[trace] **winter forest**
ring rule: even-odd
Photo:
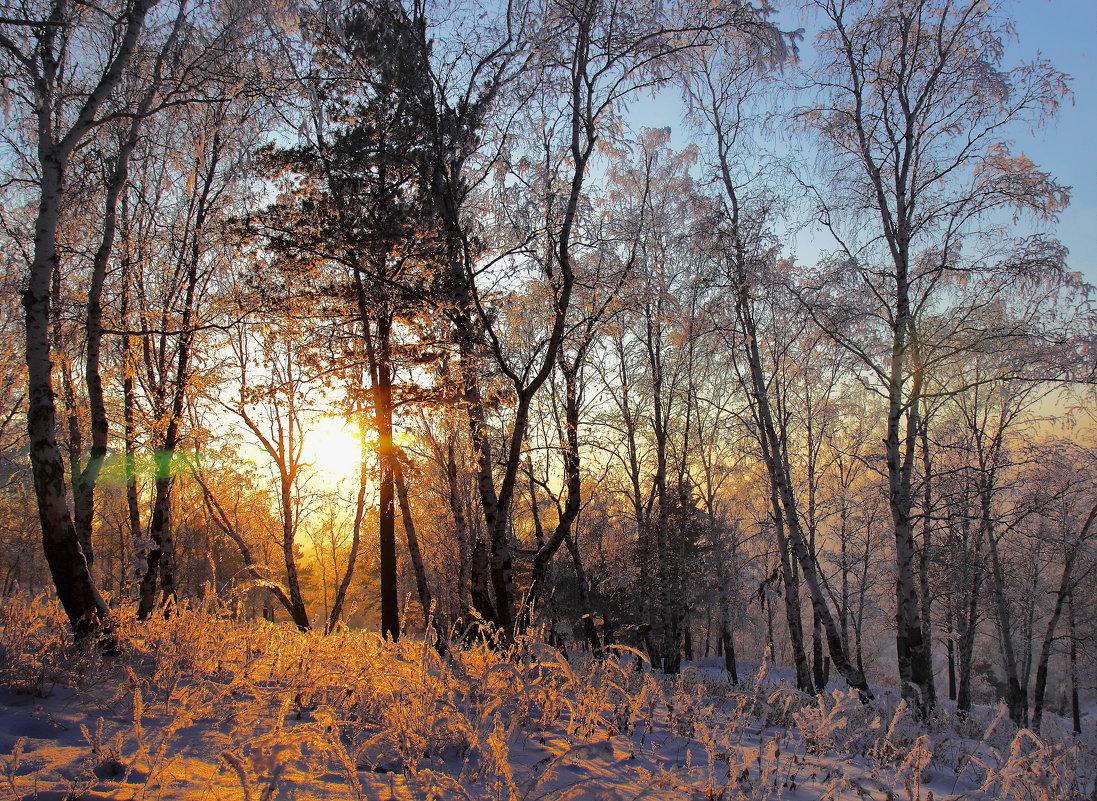
[[[1097,799],[1097,311],[1083,265],[1056,236],[1078,175],[1053,175],[1027,157],[1017,139],[1054,130],[1056,111],[1074,102],[1071,77],[1027,46],[999,0],[566,0],[0,0],[0,797],[15,799],[546,799],[869,800]]]

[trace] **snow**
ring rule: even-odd
[[[634,671],[634,659],[568,662],[546,645],[524,640],[506,655],[473,645],[441,657],[425,642],[382,643],[376,636],[350,632],[326,637],[259,622],[236,623],[209,613],[182,610],[170,619],[141,624],[124,614],[117,627],[123,655],[111,658],[66,644],[57,609],[39,610],[9,599],[0,608],[0,796],[16,799],[500,799],[520,801],[576,799],[744,799],[778,801],[889,799],[1069,799],[1090,797],[1097,761],[1092,741],[1075,741],[1056,719],[1046,740],[1014,729],[1000,709],[977,709],[969,721],[959,721],[947,710],[925,727],[912,721],[904,705],[885,692],[870,706],[840,688],[814,700],[798,693],[771,666],[761,665],[741,685],[732,685],[715,662],[691,665],[678,678]]]

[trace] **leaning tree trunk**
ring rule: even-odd
[[[772,490],[779,501],[783,518],[787,527],[787,536],[792,555],[800,565],[813,610],[822,625],[834,667],[848,684],[858,690],[866,700],[873,697],[862,670],[851,663],[842,643],[841,633],[827,602],[815,563],[811,558],[799,518],[786,459],[782,451],[770,406],[769,395],[762,368],[762,361],[757,342],[757,328],[749,302],[749,285],[745,272],[745,266],[741,258],[738,264],[737,314],[747,336],[746,348],[750,375],[750,388],[756,408],[763,458],[771,480]]]
[[[1050,657],[1058,623],[1064,610],[1064,606],[1073,595],[1072,576],[1074,565],[1079,549],[1097,518],[1097,505],[1093,505],[1076,544],[1069,548],[1065,557],[1053,613],[1047,625],[1039,659],[1033,697],[1033,709],[1032,728],[1039,733],[1042,718]],[[1071,609],[1071,625],[1073,628],[1073,613]]]
[[[1033,697],[1032,729],[1039,734],[1042,720],[1049,664],[1057,626],[1063,611],[1066,600],[1071,590],[1070,584],[1074,558],[1073,551],[1067,558],[1064,565],[1052,615],[1047,624],[1038,662]]]
[[[292,502],[294,477],[283,471],[281,478],[282,546],[286,572],[286,580],[293,621],[300,631],[309,631],[310,627],[307,610],[300,587],[300,580],[296,560],[295,546],[296,536],[296,516]]]
[[[423,615],[424,633],[430,628],[433,622],[436,632],[441,637],[446,633],[446,626],[439,618],[438,610],[432,609],[432,597],[429,585],[426,568],[413,518],[409,495],[404,476],[403,466],[394,452],[393,465],[394,483],[410,559],[413,567],[418,595]]]
[[[359,468],[359,488],[356,494],[355,515],[353,521],[351,547],[348,555],[347,566],[336,590],[326,627],[326,633],[331,634],[339,623],[346,596],[355,573],[361,541],[361,535],[365,514],[365,503],[369,471],[366,450],[362,448]],[[366,431],[365,425],[360,418],[359,433],[364,441]]]
[[[533,561],[530,588],[523,617],[527,624],[532,621],[537,601],[544,593],[550,563],[560,545],[571,537],[572,528],[581,508],[581,492],[580,453],[578,432],[580,409],[580,393],[578,385],[579,366],[586,348],[581,348],[573,363],[568,363],[561,353],[558,363],[565,380],[564,422],[566,447],[564,454],[564,485],[566,492],[563,507],[552,535],[546,540],[539,542]],[[537,530],[541,531],[534,492],[532,468],[530,468],[530,490]],[[581,563],[577,563],[577,572],[582,573]],[[585,587],[581,586],[579,592],[585,594]]]
[[[579,549],[572,536],[568,533],[565,537],[566,546],[571,556],[576,575],[578,600],[581,614],[584,633],[592,654],[596,658],[602,658],[602,647],[595,624],[593,610],[590,599],[588,576],[584,567]]]
[[[865,700],[873,697],[861,668],[851,663],[843,642],[841,630],[831,611],[818,575],[817,564],[812,558],[801,527],[787,461],[787,454],[783,453],[770,403],[770,392],[763,369],[762,357],[758,343],[758,328],[752,308],[753,298],[748,270],[748,252],[739,231],[739,203],[738,194],[726,157],[722,157],[720,165],[722,182],[732,215],[731,269],[735,292],[735,311],[744,335],[744,349],[749,372],[748,391],[754,403],[762,455],[773,491],[779,501],[788,530],[787,534],[792,556],[799,562],[814,612],[822,626],[833,666],[848,684],[858,690]]]
[[[449,258],[458,310],[457,334],[472,443],[477,456],[482,501],[489,546],[491,582],[495,598],[495,621],[506,637],[513,637],[516,618],[513,560],[509,540],[510,519],[530,416],[531,401],[553,371],[567,328],[567,315],[575,282],[571,254],[572,240],[578,216],[587,166],[594,150],[596,135],[595,128],[581,124],[579,93],[583,83],[573,83],[574,113],[572,119],[571,165],[572,176],[553,253],[558,282],[548,338],[538,352],[539,365],[518,373],[505,366],[506,357],[497,346],[494,354],[509,377],[516,397],[514,417],[502,456],[502,476],[496,493],[493,475],[496,464],[492,461],[479,393],[478,376],[469,371],[480,369],[470,358],[477,356],[475,332],[471,325],[474,287],[470,286],[466,269],[473,266],[467,250],[460,251],[462,258]],[[451,242],[467,242],[459,232],[461,224],[455,205],[444,204],[446,228],[457,236]],[[450,255],[459,256],[455,248]]]
[[[246,571],[257,585],[265,589],[278,600],[290,615],[294,615],[294,606],[287,591],[264,574],[257,563],[246,541],[235,528],[226,512],[200,474],[195,471],[192,473],[203,494],[203,499],[206,510],[216,526],[234,542],[239,550]],[[269,620],[273,620],[273,614],[266,601],[264,601],[263,618]]]
[[[773,510],[773,519],[780,556],[781,574],[783,584],[786,620],[789,633],[797,682],[797,689],[808,694],[814,694],[811,671],[805,648],[803,626],[800,607],[801,602],[798,578],[793,569],[790,550],[785,533],[784,516],[774,487],[771,493],[771,502]]]

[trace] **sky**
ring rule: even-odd
[[[1030,58],[1038,52],[1058,69],[1072,77],[1073,103],[1062,106],[1057,120],[1034,137],[1017,138],[1017,146],[1037,164],[1073,188],[1071,206],[1061,215],[1058,236],[1070,248],[1070,269],[1082,272],[1089,282],[1097,284],[1097,62],[1097,3],[1092,0],[1016,0],[1011,6],[1018,37],[1007,56],[1010,61]]]
[[[1017,39],[1009,44],[1003,66],[1007,68],[1040,56],[1069,76],[1073,97],[1061,106],[1058,117],[1032,135],[1020,128],[1013,130],[1015,150],[1024,153],[1040,168],[1052,174],[1062,184],[1072,187],[1072,203],[1061,215],[1054,231],[1069,250],[1068,269],[1081,273],[1088,282],[1097,285],[1097,68],[1097,0],[1007,0],[1004,7],[1015,23]],[[678,148],[687,144],[692,134],[682,122],[674,123],[681,107],[677,100],[665,94],[653,100],[639,102],[631,115],[638,126],[664,126],[669,123],[674,130],[673,144]],[[785,2],[786,9],[777,18],[786,30],[805,29],[805,39],[801,47],[801,58],[810,65],[812,57],[810,46],[818,26],[812,15],[796,10],[797,3]],[[809,245],[800,237],[789,244],[801,261],[811,262],[818,254],[818,246]]]

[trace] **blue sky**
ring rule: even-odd
[[[1089,283],[1097,284],[1097,70],[1097,0],[1006,0],[1003,7],[1015,23],[1016,39],[1008,45],[1003,65],[1006,69],[1039,56],[1050,61],[1055,68],[1070,76],[1073,99],[1062,106],[1056,118],[1031,135],[1020,127],[1013,131],[1016,150],[1023,152],[1040,168],[1049,172],[1062,184],[1072,187],[1071,204],[1061,215],[1055,233],[1069,249],[1068,269],[1081,273]],[[804,59],[811,63],[810,45],[818,25],[811,15],[796,13],[794,3],[787,3],[779,19],[788,29],[805,28]]]
[[[1058,235],[1070,249],[1070,269],[1082,272],[1090,283],[1097,283],[1097,63],[1097,3],[1092,0],[1018,0],[1010,5],[1019,38],[1007,55],[1008,63],[1029,58],[1038,51],[1059,69],[1072,77],[1073,103],[1064,106],[1053,123],[1034,137],[1017,138],[1017,145],[1036,163],[1073,188],[1071,207],[1061,215]]]
[[[1072,204],[1061,215],[1055,232],[1070,251],[1068,269],[1082,273],[1089,283],[1097,284],[1097,68],[1097,0],[1007,0],[1004,7],[1015,23],[1017,40],[1009,44],[1004,64],[1006,68],[1040,55],[1070,77],[1073,99],[1062,106],[1056,119],[1031,135],[1019,128],[1014,131],[1015,148],[1072,190]],[[645,98],[635,104],[630,115],[636,125],[663,126],[670,124],[674,129],[674,146],[684,147],[692,134],[683,123],[673,120],[681,108],[677,100],[664,93],[653,100]],[[818,26],[811,15],[797,12],[796,3],[786,2],[778,20],[785,29],[805,28],[805,40],[801,55],[810,64],[810,45]],[[804,247],[802,236],[789,243],[794,250],[799,239],[799,259],[811,262],[817,256],[816,247]]]

